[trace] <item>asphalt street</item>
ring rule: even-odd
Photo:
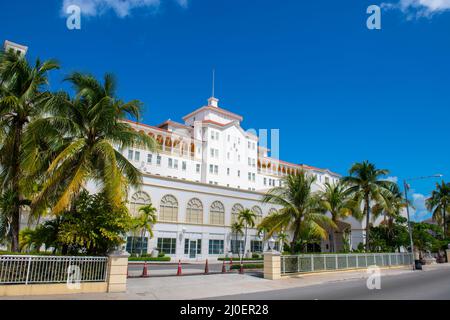
[[[226,299],[227,300],[372,300],[376,299],[395,300],[450,300],[450,269],[445,269],[441,270],[425,271],[416,271],[412,273],[391,276],[381,276],[381,289],[377,289],[369,290],[366,285],[367,279],[350,280],[346,280],[303,287],[244,294],[215,297],[214,300]]]

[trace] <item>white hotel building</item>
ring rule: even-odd
[[[169,120],[157,126],[150,126],[145,124],[130,122],[135,130],[143,132],[155,138],[160,146],[159,152],[151,152],[138,148],[120,150],[144,175],[142,188],[129,192],[129,200],[131,213],[136,215],[139,207],[150,202],[158,209],[158,222],[154,227],[154,238],[142,243],[149,254],[156,248],[174,258],[186,260],[192,259],[197,260],[216,258],[232,252],[236,253],[243,244],[243,237],[239,236],[236,243],[236,236],[230,229],[237,213],[244,208],[252,209],[258,216],[258,221],[272,212],[277,210],[276,206],[261,203],[262,195],[272,187],[281,185],[282,176],[304,170],[318,178],[313,188],[318,191],[325,182],[336,183],[341,176],[328,170],[285,162],[271,157],[268,149],[258,146],[258,136],[244,130],[241,126],[243,117],[219,107],[217,98],[211,97],[206,106],[201,107],[183,117],[184,124]],[[342,225],[352,230],[350,240],[352,247],[356,247],[363,239],[362,224],[351,218]],[[245,252],[261,252],[266,245],[255,229],[250,229]],[[127,249],[131,252],[131,244],[136,243],[140,252],[140,242],[138,235],[135,239],[128,238]],[[325,252],[330,250],[330,241],[322,241],[321,250]],[[338,249],[342,248],[342,237],[337,243]]]
[[[147,234],[142,247],[150,254],[155,248],[176,259],[191,260],[213,259],[237,250],[243,246],[243,237],[239,236],[236,243],[231,227],[237,213],[244,208],[252,209],[258,215],[258,220],[277,210],[276,206],[262,204],[261,199],[265,192],[275,186],[280,186],[282,176],[304,170],[318,178],[313,188],[318,191],[325,182],[335,183],[341,176],[328,170],[285,162],[270,156],[269,150],[259,145],[259,138],[249,131],[245,131],[241,126],[244,117],[219,107],[217,98],[211,97],[206,106],[201,107],[183,117],[184,124],[169,120],[157,126],[130,122],[133,128],[155,138],[159,143],[160,149],[156,152],[138,148],[119,150],[143,173],[143,183],[139,190],[130,190],[128,196],[130,212],[135,216],[141,206],[151,203],[158,209],[158,223],[153,227],[154,237],[149,240]],[[363,240],[363,224],[350,217],[339,228],[351,229],[350,244],[355,249]],[[250,229],[245,252],[261,252],[267,246],[255,229]],[[135,251],[140,252],[141,240],[139,234],[134,237],[130,234],[127,240],[127,250],[132,251],[132,243]],[[11,48],[23,54],[27,53],[27,47],[7,41],[4,49]],[[320,250],[326,252],[330,250],[330,240],[321,242]],[[28,217],[24,214],[21,218],[22,227],[27,226]],[[342,249],[342,236],[337,238],[337,250]]]

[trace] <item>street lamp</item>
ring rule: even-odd
[[[440,178],[444,176],[441,174],[434,174],[436,175],[428,176],[416,177],[412,178],[404,179],[404,190],[405,198],[407,206],[406,207],[407,211],[408,229],[410,241],[411,253],[414,261],[413,262],[413,270],[415,270],[415,259],[413,241],[411,224],[409,206],[408,195],[408,191],[410,188],[408,181],[422,180],[426,179],[435,178]]]

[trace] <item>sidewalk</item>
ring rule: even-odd
[[[180,300],[200,299],[223,296],[291,288],[300,288],[332,282],[361,279],[367,278],[366,270],[355,270],[353,271],[346,271],[300,275],[291,277],[285,277],[281,280],[275,281],[268,280],[256,277],[250,274],[230,274],[206,275],[183,277],[173,277],[138,279],[129,279],[128,284],[128,292],[116,294],[84,294],[56,296],[23,297],[20,299],[81,300]],[[409,267],[405,267],[388,269],[382,269],[381,276],[392,276],[415,272],[428,272],[445,268],[450,269],[450,264],[438,264],[434,265],[424,266],[424,271],[412,271]]]

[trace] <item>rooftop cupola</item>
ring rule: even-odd
[[[208,106],[214,107],[218,107],[218,105],[219,99],[215,98],[216,97],[212,97],[208,99]]]

